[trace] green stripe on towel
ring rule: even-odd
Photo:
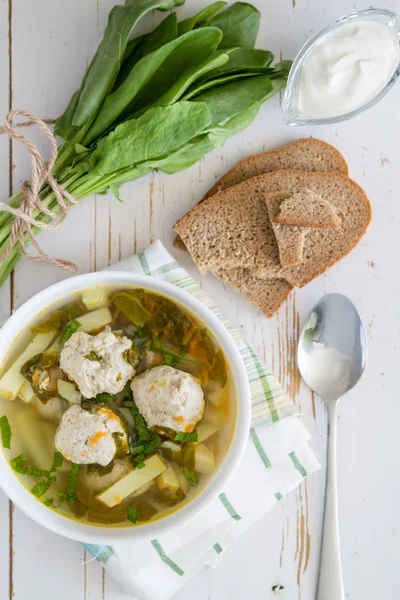
[[[162,561],[170,567],[176,574],[180,576],[184,575],[184,571],[171,559],[166,555],[158,540],[156,539],[151,541],[152,544]]]
[[[216,553],[218,554],[222,553],[222,548],[219,543],[215,543],[213,547]]]
[[[145,275],[151,275],[150,269],[148,264],[147,259],[144,252],[139,252],[137,255],[143,271]]]
[[[303,466],[300,462],[295,452],[291,452],[289,455],[296,469],[300,472],[303,477],[307,477],[307,472]]]
[[[267,401],[272,421],[274,422],[279,420],[279,415],[275,405],[274,398],[271,390],[268,383],[267,375],[262,366],[258,358],[254,352],[250,347],[249,349],[262,386],[265,397]]]
[[[257,451],[266,468],[268,468],[272,465],[266,454],[254,428],[250,428],[250,436]]]
[[[276,499],[279,501],[282,499],[282,495],[278,492],[277,492],[274,494]]]
[[[224,493],[223,493],[219,495],[219,498],[226,509],[230,515],[234,520],[239,521],[241,518],[237,513],[229,501]]]

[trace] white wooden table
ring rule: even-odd
[[[351,122],[320,128],[288,129],[279,119],[279,97],[267,102],[251,128],[230,140],[223,151],[212,153],[191,169],[173,176],[152,175],[122,188],[123,205],[110,196],[89,198],[72,211],[60,232],[41,235],[41,242],[48,253],[77,262],[81,272],[96,271],[130,255],[158,237],[171,249],[174,221],[192,207],[213,182],[241,157],[286,143],[298,137],[312,135],[333,143],[343,152],[350,165],[351,176],[365,188],[373,205],[373,222],[358,248],[329,272],[301,290],[296,290],[276,316],[267,322],[252,306],[208,275],[202,284],[273,370],[302,409],[305,421],[313,436],[312,445],[320,459],[324,461],[326,413],[321,401],[302,385],[295,364],[295,350],[300,324],[315,301],[326,292],[339,291],[348,294],[360,309],[370,340],[369,364],[364,378],[340,408],[339,449],[339,480],[342,553],[346,595],[351,600],[400,599],[398,552],[400,541],[398,444],[400,415],[399,387],[400,333],[400,219],[399,184],[400,85],[372,112]],[[24,109],[50,120],[58,116],[78,85],[101,36],[113,0],[0,0],[0,115],[5,115],[10,107]],[[173,600],[243,600],[275,600],[274,584],[282,584],[281,600],[314,600],[320,543],[324,471],[319,472],[273,510],[230,551],[218,570],[204,570]],[[95,561],[83,563],[90,558],[79,544],[53,535],[26,518],[0,491],[0,600],[124,600],[129,598]],[[310,34],[334,18],[369,6],[369,2],[345,0],[253,0],[263,14],[259,45],[291,59]],[[35,293],[68,275],[52,267],[23,260],[0,293],[0,319]],[[23,149],[0,135],[0,161],[1,201],[29,177],[29,164]],[[205,0],[188,0],[180,13],[186,17],[205,5]],[[400,12],[400,0],[382,0],[381,6]],[[194,272],[189,259],[177,250],[172,252]],[[160,18],[154,14],[146,23],[154,25]]]

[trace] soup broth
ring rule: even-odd
[[[0,425],[4,451],[11,466],[26,488],[51,509],[88,524],[108,526],[135,526],[163,517],[187,503],[204,488],[218,469],[229,447],[235,416],[235,393],[231,374],[222,352],[212,335],[199,320],[180,305],[154,292],[131,287],[118,288],[110,287],[89,288],[59,301],[39,314],[13,343],[2,368],[0,380]]]

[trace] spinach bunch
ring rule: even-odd
[[[283,61],[272,66],[273,56],[270,51],[254,49],[260,23],[260,13],[251,5],[239,1],[227,7],[224,1],[214,2],[192,17],[179,22],[175,12],[171,13],[152,32],[135,38],[134,29],[141,18],[151,10],[169,11],[185,0],[126,0],[124,5],[116,6],[111,10],[104,35],[79,88],[73,95],[65,111],[56,122],[55,133],[63,139],[52,175],[78,200],[94,193],[105,193],[110,189],[119,199],[119,189],[122,183],[134,180],[156,170],[172,174],[191,166],[213,149],[221,148],[229,137],[247,127],[257,115],[260,105],[285,86],[291,62]],[[17,242],[10,255],[0,266],[0,286],[22,255]],[[10,237],[13,217],[3,212],[0,216],[0,254],[4,249]],[[47,208],[56,213],[60,210],[52,191],[46,184],[41,191],[41,200]],[[8,201],[11,206],[18,207],[23,197],[21,190]],[[47,218],[42,212],[36,218],[46,223]]]

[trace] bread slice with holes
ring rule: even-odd
[[[281,278],[296,286],[301,287],[323,272],[351,251],[365,233],[371,218],[371,207],[363,190],[353,181],[340,173],[309,173],[297,171],[277,171],[258,176],[220,192],[198,205],[176,223],[174,229],[183,240],[197,266],[201,272],[227,270],[238,268],[251,269],[258,278]],[[312,229],[307,236],[303,251],[303,263],[289,267],[280,267],[279,251],[266,206],[267,194],[303,192],[306,188],[325,199],[333,206],[340,221],[339,229]]]
[[[264,173],[283,170],[296,170],[310,172],[335,172],[348,175],[348,167],[346,161],[338,150],[325,142],[312,138],[303,138],[290,143],[280,148],[251,156],[240,161],[220,179],[213,186],[205,195],[202,201],[227,188]],[[178,236],[173,243],[175,247],[185,249],[184,243]]]
[[[275,215],[270,215],[273,223],[289,226],[336,229],[339,227],[340,221],[331,203],[321,197],[310,190],[295,193],[282,200]]]
[[[280,307],[285,301],[293,288],[293,286],[286,281],[281,279],[264,279],[254,276],[249,269],[245,269],[237,268],[238,269],[226,270],[221,269],[213,274],[222,280],[257,307],[267,318],[270,318]]]

